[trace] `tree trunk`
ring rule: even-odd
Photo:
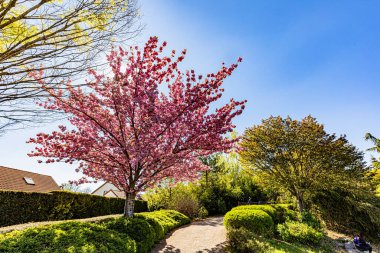
[[[135,194],[133,193],[126,193],[125,203],[124,210],[124,217],[133,217],[134,213],[134,206]]]
[[[300,213],[303,214],[301,213],[305,210],[305,206],[303,198],[303,193],[298,192],[297,195],[297,200]]]

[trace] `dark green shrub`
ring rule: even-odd
[[[25,223],[33,221],[43,221],[48,220],[49,214],[53,207],[54,203],[52,200],[52,194],[46,193],[20,192],[12,191],[0,191],[0,208],[1,212],[0,219],[0,226],[7,226],[9,225]]]
[[[64,191],[56,191],[49,193],[36,193],[26,192],[4,191],[0,191],[0,209],[3,213],[0,216],[0,226],[5,226],[30,222],[72,219],[86,218],[112,214],[123,213],[124,207],[124,199],[116,198],[112,198],[80,193],[75,193]],[[135,212],[147,211],[147,203],[138,199],[135,203]]]
[[[130,219],[122,218],[118,218],[109,221],[104,224],[106,228],[114,230],[120,233],[128,235],[131,238],[136,242],[137,249],[137,253],[147,253],[151,249],[154,244],[155,240],[155,231],[153,228],[146,220],[138,218],[128,218]]]
[[[234,228],[232,229],[244,228],[255,233],[259,235],[269,235],[273,232],[274,226],[273,220],[270,215],[265,212],[261,210],[256,210],[242,209],[240,210],[232,210],[225,215],[224,219],[224,223],[227,229]]]
[[[330,190],[332,191],[323,190],[317,192],[312,199],[314,211],[322,218],[328,228],[333,229],[340,232],[356,234],[360,231],[370,238],[377,239],[378,237],[377,233],[380,231],[380,198],[366,195],[366,192],[362,192],[361,195],[357,196],[343,189]]]
[[[75,222],[67,222],[59,224],[32,228],[21,231],[16,231],[9,233],[0,235],[0,252],[15,253],[62,253],[66,252],[85,253],[116,253],[120,252],[131,253],[136,253],[136,246],[134,241],[125,234],[119,233],[113,230],[109,230],[105,227],[99,224]]]
[[[134,211],[135,213],[146,212],[148,211],[148,205],[147,201],[141,200],[135,200],[134,205]]]
[[[303,211],[301,215],[301,219],[300,220],[304,223],[305,223],[315,229],[320,230],[322,227],[321,222],[311,213],[307,211]]]
[[[296,242],[304,244],[319,244],[322,239],[323,239],[324,235],[323,233],[305,223],[298,222],[294,221],[288,221],[283,224],[278,224],[277,229],[281,238],[285,241],[292,242]]]

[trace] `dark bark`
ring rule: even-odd
[[[303,197],[303,193],[299,192],[298,191],[296,198],[297,196],[297,201],[299,210],[302,215],[303,210],[304,212],[305,210],[305,205]]]

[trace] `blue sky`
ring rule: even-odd
[[[363,150],[371,146],[363,137],[367,131],[380,137],[380,28],[380,1],[212,1],[192,1],[140,0],[142,21],[146,26],[142,34],[133,42],[141,44],[150,36],[155,35],[168,42],[168,47],[179,50],[186,48],[188,52],[183,68],[193,68],[200,74],[216,71],[222,62],[233,63],[239,56],[243,57],[243,62],[224,85],[226,91],[222,102],[228,101],[230,97],[248,100],[246,110],[235,122],[240,133],[249,127],[272,115],[290,116],[299,119],[310,114],[324,124],[329,133],[345,134],[354,145]],[[30,137],[41,131],[50,131],[51,125],[37,128],[11,132],[0,138],[0,165],[52,175],[60,183],[79,177],[72,167],[62,164],[41,165],[25,155],[32,147],[24,143]]]

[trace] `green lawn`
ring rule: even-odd
[[[324,245],[317,248],[309,246],[298,244],[291,244],[286,242],[270,239],[272,240],[268,240],[268,242],[274,250],[273,249],[273,253],[323,253],[334,252],[331,243],[329,244]]]

